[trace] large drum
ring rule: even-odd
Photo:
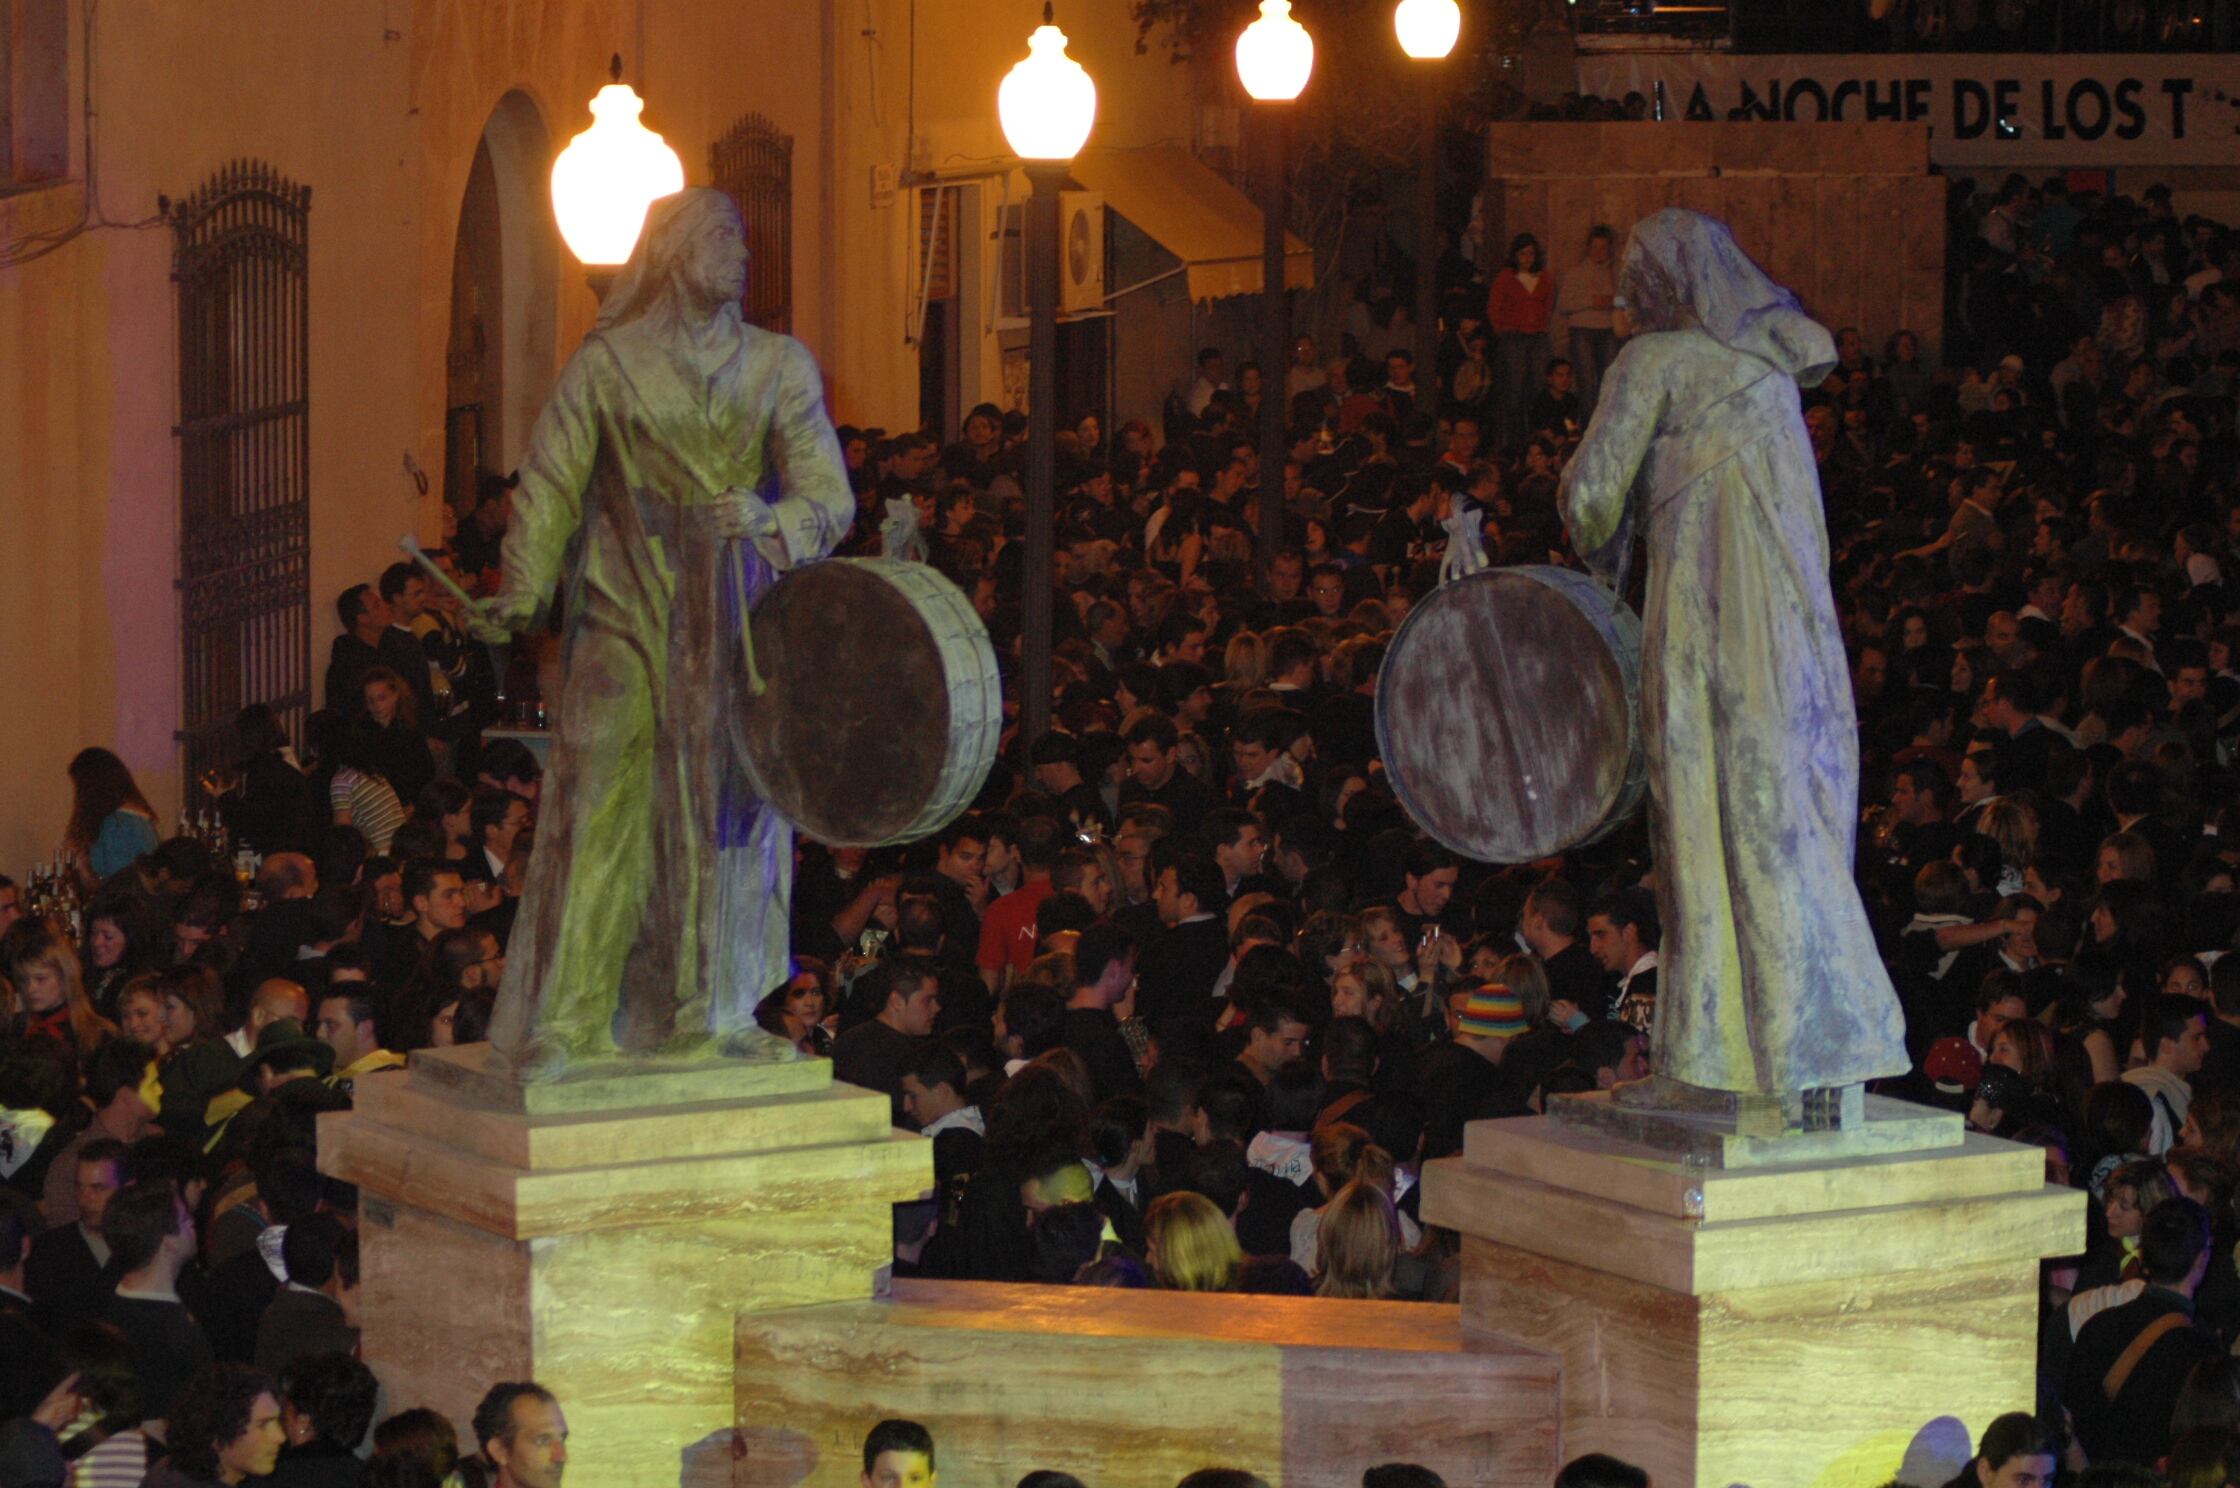
[[[809,836],[830,845],[871,847],[914,840],[937,832],[961,813],[981,789],[995,758],[1003,719],[998,667],[985,627],[964,593],[923,563],[864,558],[826,560],[790,571],[766,592],[752,613],[753,646],[768,691],[748,703],[742,725],[744,751],[757,791]]]
[[[1392,641],[1377,684],[1376,729],[1386,773],[1405,809],[1430,836],[1464,857],[1491,863],[1529,862],[1589,842],[1613,829],[1638,808],[1647,789],[1639,704],[1640,621],[1624,603],[1586,575],[1552,566],[1493,568],[1442,585],[1414,608]]]

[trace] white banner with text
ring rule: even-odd
[[[2112,54],[1757,54],[1677,52],[1582,55],[1577,64],[1581,92],[1615,98],[1637,90],[1654,101],[1661,82],[1666,120],[1800,122],[1838,121],[1931,124],[1931,158],[1945,168],[2139,167],[2240,164],[2240,56]]]

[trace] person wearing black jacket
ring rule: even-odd
[[[1607,1008],[1616,984],[1578,937],[1583,925],[1583,907],[1579,893],[1563,880],[1551,880],[1534,888],[1527,898],[1519,922],[1519,933],[1532,953],[1540,957],[1547,972],[1552,1003],[1568,1003],[1573,1010],[1593,1017]]]
[[[386,663],[379,642],[390,621],[389,609],[373,584],[357,584],[344,591],[335,602],[342,632],[333,639],[324,681],[325,705],[355,719],[363,715],[364,703],[361,684],[367,671]]]
[[[144,1488],[230,1488],[251,1479],[268,1479],[289,1436],[282,1420],[280,1387],[269,1375],[246,1366],[220,1363],[200,1373],[179,1397],[167,1420],[170,1456],[147,1476]]]
[[[29,1198],[11,1189],[0,1188],[0,1422],[31,1412],[60,1376],[58,1356],[52,1338],[32,1317],[32,1304],[24,1279],[24,1267],[32,1239],[41,1225],[37,1207]]]
[[[369,669],[360,681],[365,713],[358,726],[369,762],[395,789],[401,801],[412,802],[436,776],[436,765],[417,712],[416,696],[399,673],[385,665]]]
[[[365,1465],[354,1452],[372,1425],[380,1387],[371,1370],[348,1354],[339,1352],[304,1357],[279,1375],[291,1439],[265,1482],[272,1488],[355,1488],[365,1477]]]
[[[1142,1094],[1143,1084],[1133,1056],[1120,1031],[1114,1008],[1128,998],[1135,983],[1137,956],[1133,940],[1126,930],[1108,920],[1100,920],[1081,932],[1075,950],[1075,982],[1062,1025],[1065,1045],[1080,1056],[1090,1075],[1096,1098],[1100,1103],[1117,1096]]]
[[[218,813],[235,842],[266,856],[284,852],[315,853],[328,815],[309,777],[286,756],[286,732],[272,708],[260,703],[242,708],[236,716],[235,729],[241,760],[238,777],[218,798]]]
[[[1229,938],[1223,916],[1228,902],[1220,868],[1203,851],[1177,850],[1163,839],[1155,851],[1154,898],[1164,930],[1144,947],[1137,966],[1139,1015],[1155,1028],[1176,1017],[1209,1024],[1216,1009],[1213,990],[1230,956]]]
[[[1059,1075],[1042,1065],[1020,1069],[1003,1087],[987,1109],[984,1155],[960,1202],[956,1224],[938,1230],[921,1256],[924,1275],[970,1280],[1026,1281],[1031,1273],[1032,1243],[1021,1188],[1023,1182],[1057,1163],[1077,1158],[1087,1147],[1088,1108]]]
[[[2194,1298],[2212,1258],[2212,1227],[2206,1210],[2190,1199],[2175,1196],[2160,1203],[2145,1217],[2139,1249],[2146,1288],[2134,1300],[2101,1312],[2083,1326],[2070,1353],[2061,1394],[2080,1443],[2094,1466],[2122,1461],[2151,1468],[2170,1452],[2172,1415],[2179,1393],[2196,1367],[2224,1354],[2214,1338],[2194,1323]]]

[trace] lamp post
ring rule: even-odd
[[[602,301],[618,269],[628,261],[652,202],[684,188],[682,161],[660,136],[639,122],[644,102],[621,80],[622,60],[618,53],[610,63],[611,82],[599,90],[588,105],[595,123],[574,137],[553,162],[551,187],[555,216],[565,243],[584,266],[593,291]]]
[[[1066,54],[1067,37],[1054,23],[1053,5],[1044,3],[1042,24],[1029,37],[1029,55],[1012,68],[998,89],[998,114],[1006,139],[1023,164],[1031,189],[1025,212],[1027,285],[1030,310],[1030,360],[1026,554],[1023,569],[1020,741],[1029,746],[1049,727],[1052,685],[1052,578],[1055,484],[1056,326],[1060,245],[1060,191],[1069,164],[1085,142],[1095,119],[1096,89],[1086,70]]]
[[[1415,206],[1418,252],[1415,319],[1418,389],[1436,386],[1439,305],[1436,250],[1437,120],[1441,76],[1435,71],[1425,81],[1420,93],[1421,143]],[[1400,0],[1394,12],[1395,30],[1404,54],[1425,62],[1441,62],[1449,56],[1458,37],[1462,15],[1457,0]]]
[[[1284,519],[1284,465],[1287,455],[1285,391],[1290,360],[1290,304],[1285,270],[1286,136],[1290,124],[1289,105],[1298,98],[1312,74],[1314,49],[1311,36],[1291,15],[1291,0],[1261,0],[1259,17],[1239,34],[1234,52],[1240,84],[1257,105],[1266,144],[1267,166],[1261,178],[1261,206],[1263,223],[1262,388],[1257,565],[1264,576],[1282,544]]]

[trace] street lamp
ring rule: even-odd
[[[1442,60],[1450,54],[1460,33],[1461,13],[1457,0],[1400,0],[1394,15],[1395,28],[1403,53],[1417,60]]]
[[[1314,55],[1312,37],[1292,15],[1290,0],[1261,0],[1259,17],[1241,32],[1235,48],[1236,64],[1241,83],[1252,98],[1262,103],[1295,101],[1311,77]]]
[[[1300,95],[1312,74],[1314,49],[1311,36],[1291,15],[1291,0],[1261,0],[1259,16],[1238,37],[1234,54],[1238,76],[1247,94],[1260,105],[1268,163],[1260,184],[1263,231],[1262,380],[1258,564],[1264,576],[1282,544],[1288,372],[1290,361],[1290,307],[1285,274],[1286,132],[1289,125],[1288,106]]]
[[[589,105],[595,124],[573,138],[554,161],[550,180],[555,216],[566,245],[584,266],[594,292],[603,298],[617,270],[629,260],[651,203],[684,188],[682,161],[660,136],[639,122],[644,104],[632,88],[621,82],[622,60],[617,54],[610,64],[611,83],[599,89]]]
[[[1415,317],[1417,377],[1419,390],[1436,387],[1437,374],[1439,297],[1437,291],[1436,196],[1438,172],[1437,125],[1439,82],[1435,75],[1420,89],[1421,137],[1417,175],[1415,211],[1418,252]],[[1404,54],[1424,62],[1442,62],[1449,56],[1458,38],[1462,15],[1457,0],[1400,0],[1394,12],[1395,30]]]
[[[1044,3],[1042,24],[1029,37],[1029,55],[1013,66],[998,89],[998,114],[1006,139],[1022,162],[1032,188],[1026,206],[1026,272],[1030,313],[1029,433],[1027,451],[1027,532],[1022,594],[1021,741],[1029,747],[1049,726],[1052,685],[1052,571],[1054,536],[1056,398],[1056,326],[1060,256],[1060,190],[1070,162],[1088,138],[1096,115],[1096,89],[1086,70],[1066,54],[1067,37],[1054,23],[1053,5]]]

